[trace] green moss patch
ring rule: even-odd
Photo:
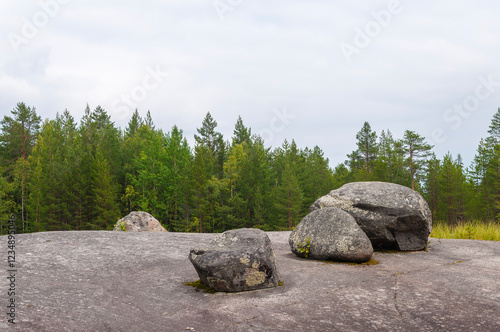
[[[463,263],[463,261],[457,261],[452,263],[446,264],[449,265],[453,265]]]
[[[205,293],[216,293],[217,291],[210,287],[206,285],[199,279],[199,280],[192,282],[187,282],[183,284],[189,286],[190,286],[195,288],[196,292],[199,292],[201,290]]]

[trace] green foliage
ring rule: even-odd
[[[241,116],[239,116],[236,123],[234,131],[234,135],[232,139],[232,145],[234,146],[240,144],[246,143],[250,143],[251,135],[251,129],[245,127],[241,118]]]
[[[431,151],[433,147],[425,142],[425,138],[416,133],[412,131],[406,130],[403,138],[401,142],[401,150],[403,154],[406,158],[404,162],[411,175],[411,188],[415,190],[415,177],[419,175],[425,168],[427,162],[427,158],[431,155]]]
[[[118,222],[119,227],[121,231],[125,231],[125,232],[127,231],[126,226],[126,222],[125,222],[121,221],[123,222]]]
[[[222,232],[229,229],[251,227],[267,230],[291,230],[308,212],[309,206],[319,197],[351,181],[383,181],[401,184],[421,192],[428,202],[434,219],[444,220],[448,225],[456,225],[469,220],[500,221],[500,110],[494,115],[487,136],[479,144],[473,163],[468,167],[464,167],[459,154],[455,159],[450,153],[439,159],[431,152],[432,148],[418,133],[407,130],[401,139],[394,138],[389,130],[382,131],[379,137],[367,121],[356,135],[357,145],[346,162],[339,164],[332,170],[320,147],[300,149],[293,140],[273,149],[265,147],[265,142],[244,125],[238,116],[231,141],[225,141],[210,113],[206,115],[195,137],[195,146],[191,148],[181,130],[174,125],[168,134],[156,128],[149,112],[142,118],[136,109],[123,132],[115,126],[107,112],[99,106],[92,111],[88,105],[78,125],[68,111],[42,123],[34,109],[20,102],[11,113],[0,121],[0,234],[6,233],[5,223],[10,212],[19,216],[19,232],[59,230],[110,229],[119,217],[135,210],[143,210],[152,214],[170,231]],[[468,226],[465,237],[477,237],[477,229]]]
[[[308,238],[303,241],[302,241],[297,244],[298,248],[298,252],[302,255],[307,258],[309,256],[310,252],[311,242],[310,238]]]
[[[379,152],[379,148],[376,141],[377,137],[376,132],[371,130],[371,125],[367,122],[365,122],[361,130],[356,134],[357,144],[357,149],[352,154],[348,155],[349,161],[349,166],[353,169],[357,169],[357,180],[367,181],[372,179],[372,174],[375,161]]]

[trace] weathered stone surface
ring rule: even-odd
[[[132,232],[167,232],[167,230],[161,225],[157,219],[156,219],[150,214],[146,212],[138,211],[133,211],[128,215],[118,221],[115,226],[113,230],[116,231],[122,231],[123,226],[127,231]]]
[[[499,331],[500,324],[500,242],[487,241],[432,239],[427,251],[393,253],[375,252],[373,258],[381,263],[373,266],[350,265],[300,259],[291,253],[288,241],[290,232],[267,232],[278,260],[283,286],[249,292],[208,294],[183,284],[199,278],[186,256],[190,248],[207,246],[219,234],[162,232],[60,231],[16,235],[15,324],[7,323],[9,278],[11,274],[6,266],[0,270],[0,305],[5,306],[0,323],[0,331],[18,332],[159,331],[186,331],[187,326],[199,331],[249,332],[332,331],[352,332],[367,331],[457,331]],[[0,235],[0,243],[7,245],[9,238]]]
[[[373,254],[373,248],[369,239],[349,213],[337,208],[324,208],[310,213],[297,225],[294,231],[290,234],[289,242],[292,252],[299,257],[306,257],[321,260],[328,260],[354,262],[364,262],[369,261]]]
[[[310,212],[326,207],[337,207],[351,214],[370,239],[375,249],[397,249],[405,251],[421,250],[426,247],[432,227],[431,213],[427,203],[419,193],[407,187],[395,184],[382,182],[357,182],[347,184],[318,199],[310,208]]]
[[[206,247],[190,251],[189,258],[203,283],[218,291],[225,292],[236,292],[253,290],[278,286],[280,277],[275,254],[268,236],[262,230],[254,229],[237,229],[224,232]]]

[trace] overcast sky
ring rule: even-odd
[[[207,111],[213,115],[226,139],[230,139],[238,114],[253,133],[262,135],[268,145],[279,146],[286,139],[294,139],[301,148],[319,146],[330,160],[331,167],[346,160],[346,155],[356,149],[356,134],[367,120],[377,133],[389,129],[397,139],[408,129],[425,136],[439,157],[448,152],[462,154],[466,167],[470,164],[480,139],[487,136],[488,127],[500,104],[500,2],[492,0],[484,1],[350,1],[170,0],[119,1],[69,0],[43,0],[39,1],[2,1],[0,7],[0,116],[8,115],[20,100],[35,108],[41,117],[52,119],[67,108],[79,123],[87,102],[92,109],[99,105],[106,109],[118,127],[125,128],[135,107],[144,116],[149,109],[157,127],[169,131],[174,124],[184,131],[190,144]]]

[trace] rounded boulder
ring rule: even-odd
[[[373,254],[373,247],[369,239],[350,214],[340,209],[331,207],[314,211],[307,215],[296,227],[289,237],[289,242],[292,252],[299,257],[305,257],[320,260],[328,260],[354,262],[359,263],[369,261]]]
[[[121,231],[123,230],[131,232],[168,232],[160,223],[159,221],[150,214],[146,212],[140,211],[134,211],[129,214],[117,222],[113,230],[116,231]]]

